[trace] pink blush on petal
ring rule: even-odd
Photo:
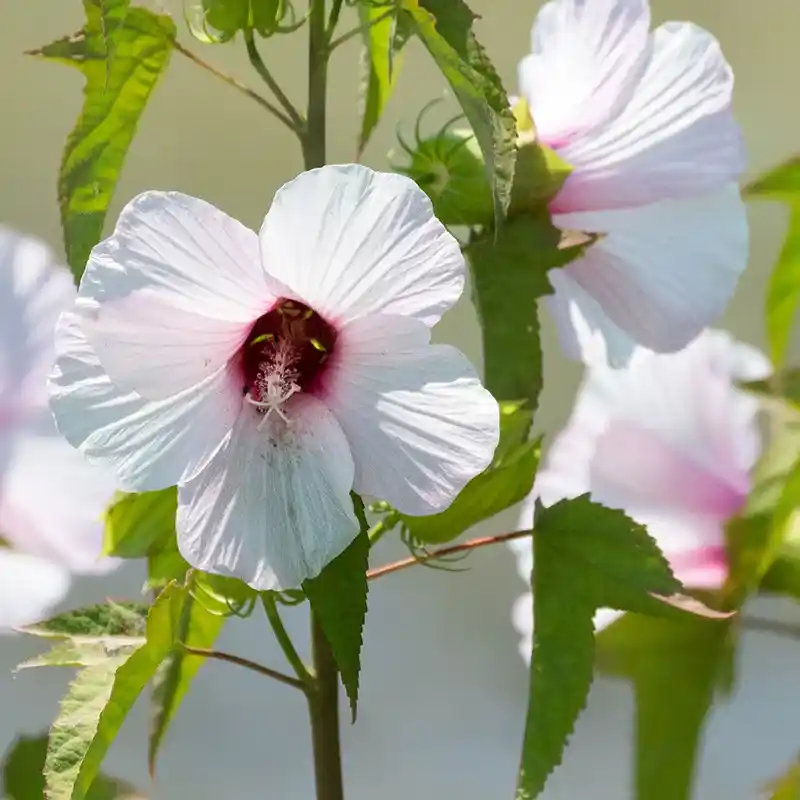
[[[728,574],[727,554],[724,546],[716,546],[710,545],[683,552],[669,558],[670,564],[676,576],[687,588],[704,589],[716,589],[724,583]]]

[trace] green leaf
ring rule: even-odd
[[[366,576],[369,551],[368,526],[364,513],[363,501],[354,493],[353,498],[354,506],[361,529],[355,540],[315,578],[306,580],[303,584],[303,588],[322,629],[330,645],[350,703],[353,722],[356,718],[360,668],[360,657],[363,640],[363,629],[366,617],[368,584]]]
[[[17,739],[4,759],[3,768],[2,797],[6,800],[44,800],[45,792],[44,769],[49,737],[45,734],[38,737],[28,737],[22,736]],[[87,796],[87,800],[145,800],[144,796],[126,782],[111,778],[101,774],[96,780]]]
[[[800,158],[795,157],[773,169],[746,187],[745,196],[753,198],[779,200],[787,203],[790,208],[789,230],[780,255],[772,273],[768,286],[766,304],[766,320],[771,359],[777,368],[784,363],[797,311],[800,304]]]
[[[149,738],[148,763],[151,776],[155,775],[157,756],[167,730],[176,712],[187,693],[195,676],[205,661],[205,658],[187,653],[181,648],[175,648],[165,659],[154,676],[151,704],[151,722]],[[215,612],[198,599],[189,594],[183,606],[177,632],[177,640],[192,648],[211,649],[227,618],[220,613]]]
[[[358,10],[361,24],[364,28],[364,47],[362,58],[364,76],[361,89],[362,113],[362,120],[357,149],[357,157],[360,158],[369,140],[381,117],[395,86],[402,62],[402,50],[407,38],[402,31],[398,31],[398,14],[386,15],[392,5],[386,4],[359,3]]]
[[[177,493],[175,487],[162,490],[140,493],[120,493],[106,512],[103,546],[103,554],[123,558],[142,558],[163,548],[165,542],[175,535],[175,519],[177,511]]]
[[[516,159],[516,125],[505,90],[493,65],[471,30],[475,16],[462,0],[401,0],[401,6],[409,18],[415,32],[427,49],[452,88],[478,140],[485,159],[487,173],[492,186],[494,201],[495,224],[499,227],[509,207]]]
[[[692,785],[698,747],[708,711],[714,698],[715,688],[732,669],[733,653],[729,638],[730,626],[687,616],[681,619],[660,620],[629,613],[597,636],[598,667],[602,673],[624,678],[633,684],[636,701],[636,797],[640,800],[689,800],[692,796]]]
[[[169,16],[156,14],[144,8],[130,6],[129,0],[84,0],[86,26],[75,36],[57,41],[33,53],[73,65],[85,75],[84,104],[76,126],[68,138],[61,165],[58,189],[67,260],[77,282],[82,276],[91,249],[100,239],[105,218],[129,147],[135,134],[139,119],[159,78],[167,66],[176,34],[175,26]]]
[[[129,655],[123,653],[83,669],[70,685],[51,730],[45,769],[48,800],[84,800],[95,780],[104,757],[136,700],[177,641],[181,612],[187,593],[185,588],[171,585],[161,593],[148,614],[145,643]]]
[[[63,613],[47,620],[25,627],[23,632],[42,637],[69,638],[82,638],[80,639],[119,637],[141,637],[144,633],[149,606],[141,603],[109,601],[102,604]]]
[[[798,761],[777,781],[766,788],[774,793],[770,796],[770,800],[796,800],[800,795],[800,761]]]
[[[179,552],[176,535],[173,535],[163,543],[160,548],[153,548],[147,557],[148,565],[148,576],[145,588],[159,590],[173,581],[183,582],[189,568],[188,564]]]
[[[484,520],[523,500],[531,491],[540,459],[541,449],[541,440],[525,441],[532,414],[517,403],[503,403],[501,407],[501,438],[492,463],[485,471],[469,482],[448,508],[441,513],[425,516],[399,515],[401,521],[416,542],[441,543],[453,540],[465,531]]]
[[[620,511],[606,508],[583,496],[559,502],[546,509],[537,501],[534,518],[534,547],[533,604],[534,626],[530,695],[516,800],[529,800],[538,796],[553,769],[560,764],[565,746],[591,686],[595,646],[592,617],[597,609],[605,607],[683,618],[687,610],[711,616],[716,614],[695,601],[680,601],[681,586],[657,546],[642,527]]]
[[[588,244],[588,239],[571,245],[552,224],[546,215],[534,216],[521,216],[511,220],[495,233],[489,232],[471,242],[466,251],[473,279],[473,297],[482,326],[485,385],[499,401],[526,400],[530,410],[535,412],[543,383],[537,299],[553,292],[546,275],[549,269],[562,266],[580,255]]]

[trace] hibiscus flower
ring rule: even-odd
[[[187,562],[202,570],[239,577],[258,590],[290,588],[317,574],[358,535],[350,490],[386,500],[408,514],[431,514],[446,508],[463,486],[490,463],[499,435],[499,408],[462,354],[447,345],[430,345],[430,329],[461,295],[466,272],[459,245],[434,216],[429,200],[410,179],[350,164],[306,171],[278,191],[258,235],[204,201],[176,193],[148,192],[134,199],[122,212],[113,235],[93,249],[73,312],[63,315],[57,335],[58,360],[50,383],[51,403],[61,433],[91,460],[110,465],[130,490],[150,490],[178,484],[177,543]]]

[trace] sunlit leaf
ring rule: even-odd
[[[129,654],[123,652],[83,669],[71,683],[51,730],[45,768],[45,776],[48,800],[84,800],[94,782],[105,755],[138,697],[177,642],[181,612],[186,596],[186,589],[172,584],[161,593],[147,615],[146,642]]]
[[[599,506],[586,495],[545,508],[538,502],[535,510],[533,544],[534,549],[533,600],[534,629],[529,703],[516,800],[530,800],[540,794],[550,773],[559,763],[577,717],[584,706],[592,680],[595,644],[592,618],[597,609],[607,607],[675,618],[691,617],[693,611],[708,617],[716,614],[698,602],[669,604],[662,599],[680,597],[681,588],[656,544],[641,527],[622,512]],[[704,622],[711,629],[715,623]]]
[[[368,588],[366,574],[368,565],[369,543],[367,532],[368,528],[361,499],[354,494],[354,507],[361,526],[361,531],[354,541],[315,578],[306,580],[303,584],[303,588],[322,629],[330,645],[350,703],[353,719],[356,718],[364,624],[366,617]]]
[[[793,765],[782,777],[767,788],[771,793],[769,800],[797,800],[800,796],[800,761]]]
[[[120,493],[106,512],[103,547],[103,554],[124,558],[144,558],[153,551],[159,551],[169,538],[175,535],[175,520],[177,509],[177,494],[174,488],[141,493]]]
[[[78,34],[52,43],[31,53],[74,65],[85,75],[84,104],[76,126],[68,138],[60,169],[58,191],[67,260],[77,281],[82,276],[91,249],[100,239],[106,214],[141,115],[153,90],[169,61],[176,30],[170,17],[130,5],[129,0],[83,0],[87,23]]]
[[[153,678],[153,688],[151,700],[151,719],[148,754],[148,763],[151,776],[155,774],[157,756],[167,730],[189,689],[194,678],[205,661],[203,657],[187,653],[183,648],[175,648],[163,661]],[[210,608],[200,599],[190,595],[186,599],[182,609],[177,632],[177,640],[192,648],[211,649],[227,618]]]
[[[380,119],[395,86],[402,62],[402,49],[409,33],[404,30],[406,17],[387,13],[392,8],[392,4],[360,3],[358,9],[361,24],[364,29],[364,48],[362,56],[363,77],[361,90],[362,118],[356,154],[360,157]]]
[[[401,6],[410,19],[415,33],[423,43],[452,88],[476,136],[484,155],[487,172],[493,189],[495,223],[499,226],[505,216],[510,202],[516,156],[516,125],[506,92],[494,67],[472,30],[475,15],[462,0],[401,0]]]
[[[532,416],[530,411],[513,403],[501,404],[501,438],[493,461],[489,468],[469,482],[455,500],[445,511],[433,515],[417,517],[401,514],[400,519],[415,541],[428,543],[441,543],[450,541],[478,523],[495,515],[524,499],[531,491],[540,459],[541,441],[525,441]]]
[[[789,229],[780,255],[771,275],[767,291],[766,310],[766,320],[771,358],[776,367],[781,366],[785,360],[800,301],[800,158],[795,157],[779,165],[748,185],[745,190],[746,197],[779,200],[787,203],[790,209]]]
[[[22,628],[24,632],[37,636],[61,638],[69,637],[92,638],[104,638],[121,636],[138,637],[144,634],[149,607],[142,603],[109,601],[102,604],[63,613],[44,621]]]

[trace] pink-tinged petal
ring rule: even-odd
[[[650,10],[648,0],[554,0],[544,5],[538,15],[532,31],[532,53],[521,62],[519,68],[519,86],[534,116],[538,138],[552,147],[562,146],[619,115],[630,100],[647,65],[650,54],[649,34]]]
[[[16,550],[43,558],[65,567],[72,572],[106,572],[116,566],[115,562],[101,557],[104,512],[118,487],[112,471],[92,465],[57,434],[50,414],[45,411],[40,416],[35,427],[31,425],[17,431],[12,440],[12,450],[0,497],[0,528],[5,538]]]
[[[0,427],[19,423],[29,410],[46,407],[44,382],[53,362],[53,332],[59,314],[74,303],[76,290],[69,272],[57,264],[52,253],[43,243],[0,226]]]
[[[241,345],[254,321],[274,304],[276,298],[267,287],[267,279],[261,267],[256,234],[206,202],[177,193],[148,192],[137,197],[122,210],[113,235],[94,248],[80,286],[78,305],[85,320],[83,329],[115,383],[150,399],[164,399],[204,380],[219,370]]]
[[[110,380],[83,332],[80,318],[71,312],[60,318],[56,334],[57,361],[48,383],[50,402],[59,432],[91,461],[111,468],[128,490],[141,491],[164,488],[193,477],[213,456],[233,427],[243,403],[238,369],[231,367],[222,369],[188,391],[160,401],[145,401],[136,393],[122,390]]]
[[[721,520],[732,517],[741,507],[747,495],[747,486],[736,486],[699,462],[682,445],[681,441],[671,441],[658,433],[626,420],[613,420],[596,442],[590,477],[593,495],[606,504],[633,510],[643,508],[666,511],[683,511],[709,515]]]
[[[405,513],[423,515],[441,511],[449,505],[464,486],[490,464],[499,438],[499,411],[495,399],[483,387],[464,355],[449,346],[429,346],[427,328],[416,319],[378,315],[353,321],[340,330],[335,354],[331,361],[323,399],[336,416],[349,440],[355,464],[355,491],[385,499]]]
[[[607,234],[580,258],[563,268],[564,274],[591,296],[616,326],[639,344],[658,352],[673,352],[683,348],[722,313],[731,297],[748,258],[748,232],[745,208],[735,184],[730,184],[722,190],[696,198],[664,202],[638,208],[604,212],[588,212],[554,216],[554,223],[560,227]],[[606,344],[610,363],[620,363],[619,351],[607,337]],[[587,320],[587,326],[594,327],[593,320]]]
[[[356,318],[378,313],[412,316],[431,326],[456,302],[462,293],[465,277],[465,264],[458,242],[435,217],[428,197],[409,179],[401,175],[380,173],[359,165],[329,166],[303,173],[278,191],[260,231],[262,260],[267,273],[292,289],[296,297],[338,326]]]
[[[70,582],[69,574],[64,568],[43,559],[9,550],[5,548],[0,548],[0,629],[6,630],[30,624],[39,621],[47,616],[55,606],[63,600],[69,588]]]
[[[275,414],[264,423],[264,418],[252,405],[245,405],[230,438],[197,477],[179,487],[177,525],[179,549],[188,562],[201,570],[240,578],[257,590],[290,589],[315,576],[353,541],[359,530],[350,499],[354,468],[347,441],[335,418],[318,399],[302,394],[284,406],[288,424]]]
[[[115,383],[150,400],[163,400],[197,386],[220,372],[235,356],[251,329],[254,319],[244,323],[209,319],[200,315],[172,307],[157,291],[141,290],[124,299],[106,302],[96,309],[82,308],[82,326],[100,361]]]
[[[690,23],[671,22],[662,26],[655,32],[651,58],[635,92],[622,112],[603,126],[558,148],[559,154],[575,168],[551,206],[551,210],[561,212],[622,208],[707,193],[737,179],[745,169],[745,153],[741,132],[732,115],[733,74],[714,36]]]

